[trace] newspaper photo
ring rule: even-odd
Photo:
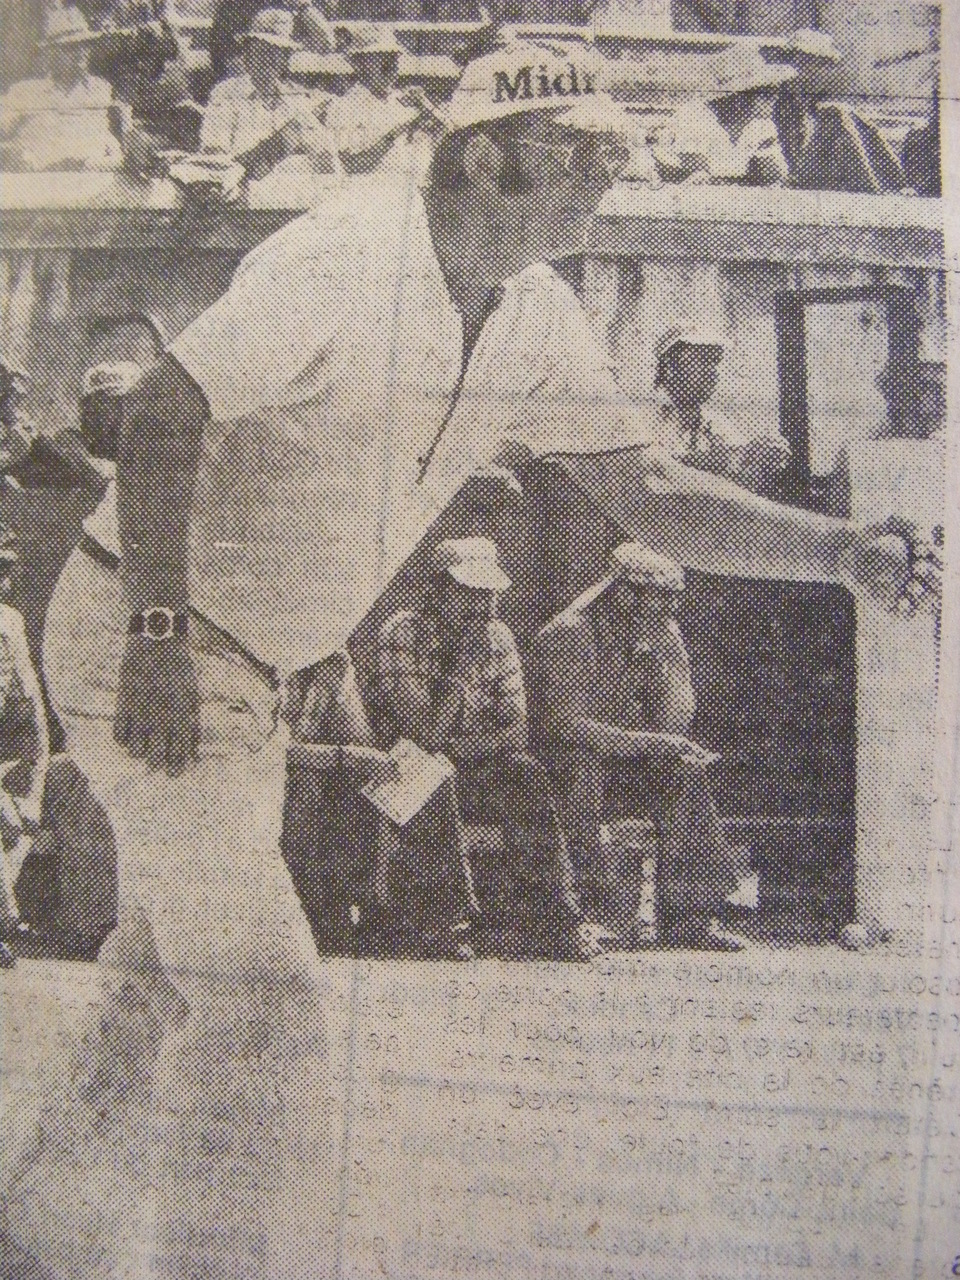
[[[960,1275],[960,894],[955,841],[958,652],[956,569],[957,246],[950,184],[960,161],[957,6],[917,0],[0,0],[0,1280],[769,1280],[941,1280]]]

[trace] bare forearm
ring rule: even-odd
[[[208,415],[202,394],[172,357],[164,356],[125,399],[117,468],[117,508],[125,593],[132,611],[159,605],[182,611],[187,606],[187,546],[189,518],[198,467],[203,428]]]
[[[651,450],[650,465],[624,495],[628,509],[625,513],[631,532],[663,552],[680,558],[686,565],[704,572],[802,580],[840,579],[842,560],[858,539],[851,523],[767,500],[726,479],[692,468]]]

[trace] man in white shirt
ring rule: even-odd
[[[369,173],[376,169],[410,165],[406,153],[413,145],[426,146],[427,163],[431,149],[422,129],[414,128],[430,107],[420,89],[398,90],[397,83],[401,48],[390,29],[371,23],[353,28],[350,33],[351,45],[344,51],[354,70],[355,80],[342,96],[333,98],[328,109],[327,123],[336,139],[337,149],[347,173]]]
[[[727,477],[759,494],[773,496],[790,455],[790,445],[774,426],[746,422],[740,425],[707,406],[716,389],[725,346],[723,335],[692,325],[669,327],[656,343],[656,386],[664,396],[655,409],[652,427],[655,443],[686,464]]]
[[[183,831],[182,805],[197,806],[204,839],[231,857],[222,815],[242,803],[258,815],[279,814],[284,761],[272,731],[283,678],[341,652],[347,638],[466,478],[513,445],[537,452],[598,450],[650,441],[648,429],[619,389],[561,261],[583,249],[586,226],[612,179],[606,143],[564,131],[554,114],[566,96],[596,92],[589,70],[536,47],[517,46],[472,64],[450,106],[448,136],[440,146],[425,195],[403,173],[352,180],[309,214],[287,226],[244,259],[227,294],[192,323],[124,398],[117,468],[115,524],[107,502],[64,571],[46,619],[45,668],[53,699],[84,766],[121,808],[118,830],[139,830],[129,770],[116,743],[155,768],[177,774],[201,758],[196,794],[156,779],[141,801],[151,809],[151,841],[162,824]],[[740,526],[769,532],[770,573],[795,567],[831,578],[846,572],[886,601],[925,596],[930,567],[897,539],[897,550],[850,525],[767,502],[722,478],[694,470],[651,447],[647,468],[649,524],[636,534],[656,542],[659,511],[685,491],[700,529],[697,552],[719,557]],[[273,742],[256,767],[235,747]]]
[[[110,129],[108,113],[112,94],[109,82],[88,73],[89,48],[100,37],[90,30],[79,9],[54,7],[48,11],[43,48],[48,68],[46,76],[17,82],[0,99],[0,151],[3,169],[26,171],[59,170],[112,170],[122,163],[121,146]]]
[[[708,93],[682,104],[663,128],[654,152],[661,174],[667,181],[736,182],[751,185],[770,185],[786,181],[789,172],[772,115],[779,86],[797,77],[795,67],[764,63],[757,51],[749,55],[739,51],[730,55],[723,55]]]
[[[337,169],[332,142],[319,117],[325,104],[285,80],[292,52],[298,47],[292,37],[294,16],[281,8],[265,8],[256,15],[242,39],[244,70],[216,84],[211,91],[201,127],[200,144],[202,151],[221,152],[241,160],[250,178],[262,177],[290,154],[305,153],[316,158],[326,172]]]

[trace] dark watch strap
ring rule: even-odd
[[[132,635],[141,635],[153,640],[161,641],[173,638],[185,638],[188,633],[188,614],[184,611],[175,611],[167,607],[157,606],[132,615],[129,623],[128,632]]]

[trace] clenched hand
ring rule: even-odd
[[[199,733],[199,693],[196,673],[186,639],[176,638],[159,641],[141,636],[128,636],[121,665],[114,729],[114,738],[135,757],[145,759],[151,768],[164,769],[172,776],[182,773],[188,765],[198,759]]]

